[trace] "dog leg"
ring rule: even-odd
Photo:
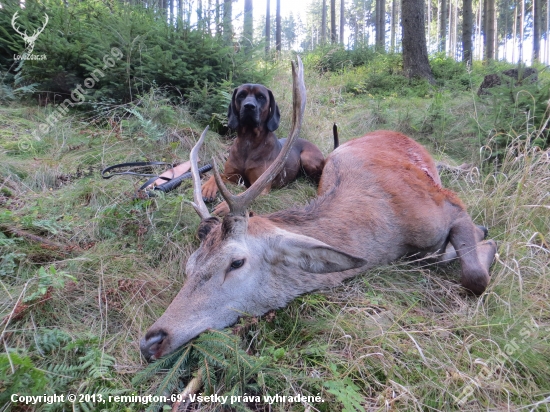
[[[303,148],[300,154],[300,160],[301,166],[306,176],[314,180],[318,184],[322,173],[324,165],[324,157],[320,150],[316,146],[309,142],[305,141]]]
[[[212,202],[215,200],[218,189],[215,180],[214,176],[212,175],[209,179],[202,187],[202,196],[204,201],[207,202]]]

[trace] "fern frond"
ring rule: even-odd
[[[59,329],[42,329],[39,334],[35,336],[35,344],[40,353],[49,353],[55,350],[60,348],[65,345],[72,340],[71,336],[65,332]]]

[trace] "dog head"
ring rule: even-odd
[[[243,84],[234,90],[231,102],[228,111],[228,127],[232,129],[236,129],[240,126],[248,126],[257,127],[263,125],[271,132],[275,131],[278,128],[280,120],[280,112],[272,92],[263,85],[255,84]]]

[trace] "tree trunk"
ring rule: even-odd
[[[357,15],[356,14],[355,19],[352,20],[353,24],[354,36],[354,48],[357,48],[359,44],[360,33],[359,26],[359,21],[360,17]]]
[[[524,31],[524,26],[525,18],[524,20],[525,14],[525,0],[520,0],[521,4],[520,30],[519,49],[519,61],[523,63],[523,51]]]
[[[385,47],[385,0],[376,0],[376,19],[375,34],[376,40],[375,38],[376,49],[380,51],[384,51]]]
[[[223,35],[224,41],[226,45],[232,45],[233,41],[232,20],[232,0],[224,0],[223,11]]]
[[[397,4],[397,0],[392,0],[391,18],[390,35],[390,41],[391,53],[395,52],[396,38],[396,32]]]
[[[533,15],[534,13],[533,19],[534,23],[533,32],[533,61],[540,62],[540,44],[542,29],[541,31],[542,21],[542,0],[534,0],[533,9]]]
[[[216,36],[220,36],[222,31],[220,25],[220,0],[216,0],[215,7],[215,24]],[[179,0],[180,4],[183,0]]]
[[[427,43],[427,48],[428,46],[428,49],[431,44],[431,35],[430,31],[431,27],[431,12],[432,14],[431,5],[432,0],[428,0],[427,5],[427,14],[426,18],[427,22],[427,31],[426,29],[427,35],[427,39],[426,37]]]
[[[345,0],[341,0],[340,6],[340,26],[339,30],[340,34],[339,38],[340,44],[344,45],[344,36],[345,16]]]
[[[446,39],[447,17],[447,0],[441,0],[440,13],[440,20],[439,27],[440,31],[439,36],[439,52],[446,52]]]
[[[455,0],[454,8],[453,33],[453,53],[452,55],[455,60],[458,58],[458,29],[459,15],[458,4],[458,0]]]
[[[271,30],[270,25],[271,21],[270,14],[270,0],[266,0],[266,21],[265,25],[266,29],[265,40],[265,51],[266,55],[268,55],[270,50],[270,40]]]
[[[403,64],[405,75],[410,78],[417,77],[425,78],[432,83],[434,82],[433,75],[429,63],[426,43],[424,13],[424,0],[402,0],[401,6],[402,14],[403,37],[402,41],[403,53]]]
[[[336,43],[336,0],[331,0],[331,43]]]
[[[494,60],[495,54],[494,49],[495,27],[495,0],[487,0],[487,16],[486,23],[487,21],[486,32],[486,57],[487,61]]]
[[[178,28],[181,26],[183,26],[183,0],[178,0],[178,17],[177,15],[178,20],[177,25],[178,23]]]
[[[198,0],[197,3],[197,7],[196,11],[197,17],[197,26],[199,30],[202,30],[204,26],[203,14],[202,5],[202,0]]]
[[[243,39],[245,53],[251,50],[253,42],[253,0],[245,0],[243,22]]]
[[[321,35],[321,44],[326,44],[327,21],[327,11],[326,0],[322,0],[322,14]]]
[[[447,54],[449,58],[453,56],[454,44],[453,29],[454,25],[453,16],[454,18],[453,11],[453,7],[452,0],[449,0],[448,9],[449,13],[448,24],[448,30],[449,46],[447,50]]]
[[[477,41],[476,45],[476,49],[478,60],[483,60],[482,49],[483,44],[482,39],[482,13],[483,15],[482,8],[482,1],[480,1],[477,13],[477,30],[476,37]]]
[[[494,47],[494,51],[493,56],[494,54],[494,59],[497,60],[499,59],[498,53],[499,49],[498,36],[498,7],[495,2],[494,28],[494,37],[493,41]]]
[[[166,0],[159,0],[159,6],[161,14],[166,18],[166,11],[167,13],[166,4]]]
[[[515,50],[516,52],[517,32],[517,28],[518,10],[517,3],[514,10],[514,14],[513,25],[514,23],[513,30],[513,34],[512,55],[512,63],[516,63],[516,55]]]
[[[212,0],[208,0],[207,11],[205,15],[205,21],[208,34],[210,36],[212,35],[211,24],[211,16],[212,4]]]
[[[473,19],[472,0],[463,0],[463,15],[462,40],[463,54],[462,58],[463,62],[471,65],[472,61],[472,39]]]
[[[483,6],[482,10],[481,25],[481,29],[483,38],[482,41],[483,47],[483,51],[482,60],[486,60],[487,52],[487,0],[480,0],[480,4],[484,5]]]
[[[170,25],[174,25],[175,24],[175,20],[173,14],[173,0],[168,0],[168,7],[169,23]]]
[[[281,9],[280,0],[276,0],[276,48],[277,52],[281,52],[281,35],[282,31],[281,24]]]

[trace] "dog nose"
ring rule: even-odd
[[[142,354],[147,361],[151,361],[156,353],[158,353],[161,346],[167,335],[167,333],[162,330],[157,331],[148,333],[140,342],[140,349]]]
[[[253,110],[257,107],[256,106],[254,103],[248,102],[244,104],[244,108],[247,110]]]

